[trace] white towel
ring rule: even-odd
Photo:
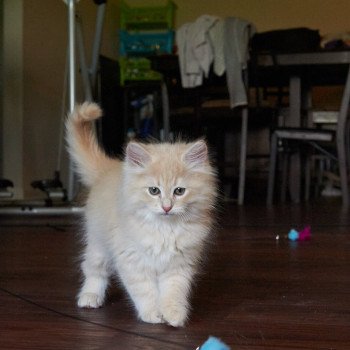
[[[224,48],[224,20],[220,19],[209,29],[209,35],[210,39],[213,49],[213,56],[214,54],[213,63],[213,70],[216,75],[221,76],[225,73],[226,65],[225,67]]]
[[[190,71],[190,64],[188,63],[188,59],[189,53],[186,52],[191,50],[190,49],[188,41],[188,36],[189,28],[191,24],[188,23],[181,26],[176,32],[176,40],[178,53],[180,70],[181,76],[181,83],[184,88],[198,86],[202,84],[202,73],[198,64],[195,68],[192,63],[191,72]],[[190,57],[191,60],[195,60],[193,59]]]
[[[194,87],[202,85],[203,79],[203,75],[207,77],[214,57],[212,45],[208,34],[210,29],[219,19],[217,16],[202,15],[195,22],[182,25],[176,32],[176,41],[178,49],[182,86],[186,88]]]

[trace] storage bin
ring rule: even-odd
[[[143,56],[153,54],[173,53],[174,35],[174,31],[156,32],[128,32],[120,29],[120,35],[119,52],[121,56]]]
[[[158,30],[162,29],[164,30],[173,28],[175,9],[176,11],[176,5],[170,0],[169,0],[166,6],[155,6],[133,7],[130,6],[123,1],[122,0],[121,5],[120,28],[124,30]]]
[[[162,79],[162,75],[158,72],[151,70],[151,63],[148,59],[144,58],[130,58],[122,57],[119,59],[120,73],[120,84],[123,86],[125,83],[125,81],[157,81]]]

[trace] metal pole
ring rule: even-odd
[[[73,111],[76,101],[76,61],[75,38],[75,0],[68,0],[68,36],[69,58],[69,112]]]
[[[68,0],[68,37],[69,67],[68,71],[69,91],[69,112],[71,113],[74,109],[76,101],[76,62],[75,39],[75,4],[76,0]],[[71,201],[74,195],[74,186],[75,180],[73,166],[71,158],[69,161],[69,168],[67,192],[68,200]]]
[[[76,37],[80,66],[80,70],[83,83],[84,93],[84,97],[85,101],[93,101],[91,85],[86,60],[85,48],[84,43],[82,29],[81,22],[79,17],[77,17],[76,28]]]
[[[163,121],[163,126],[164,136],[163,134],[164,141],[170,141],[170,118],[169,105],[169,101],[168,90],[165,82],[163,81],[161,84],[161,93],[162,101]]]
[[[248,123],[248,115],[249,117],[248,108],[248,101],[247,106],[243,106],[241,113],[242,113],[241,118],[241,135],[240,158],[239,173],[238,196],[238,205],[243,205],[244,203],[246,172],[247,145]],[[248,72],[246,68],[243,72],[243,81],[245,85],[246,91],[249,91],[249,85]]]
[[[99,56],[101,44],[103,26],[105,14],[106,7],[106,3],[101,2],[98,6],[97,11],[96,23],[95,28],[95,34],[94,38],[92,51],[91,66],[89,72],[90,73],[91,85],[93,90],[95,89],[96,81],[96,77],[98,68]]]
[[[348,161],[347,152],[346,148],[349,135],[346,135],[348,118],[350,95],[350,64],[348,70],[348,71],[339,114],[338,121],[336,137],[337,149],[338,156],[340,177],[343,209],[348,209],[350,204],[349,192],[348,175]]]

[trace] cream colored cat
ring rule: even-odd
[[[192,282],[202,256],[204,245],[209,237],[213,221],[213,211],[217,192],[215,173],[209,162],[206,143],[202,140],[191,143],[168,143],[146,144],[131,141],[126,148],[124,161],[108,157],[100,148],[93,133],[91,122],[101,116],[102,112],[98,105],[91,103],[84,103],[76,108],[66,121],[68,148],[82,182],[90,189],[85,212],[86,221],[85,230],[85,249],[82,265],[84,280],[78,299],[78,307],[98,308],[103,304],[110,275],[117,274],[134,304],[140,319],[152,323],[167,323],[175,327],[184,325],[189,313],[189,298]]]

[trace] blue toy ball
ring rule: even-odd
[[[218,338],[210,336],[208,339],[199,349],[200,350],[230,350],[230,347],[229,347],[218,339]]]
[[[299,237],[299,233],[294,229],[291,229],[288,234],[288,236],[289,240],[293,241],[297,241]]]

